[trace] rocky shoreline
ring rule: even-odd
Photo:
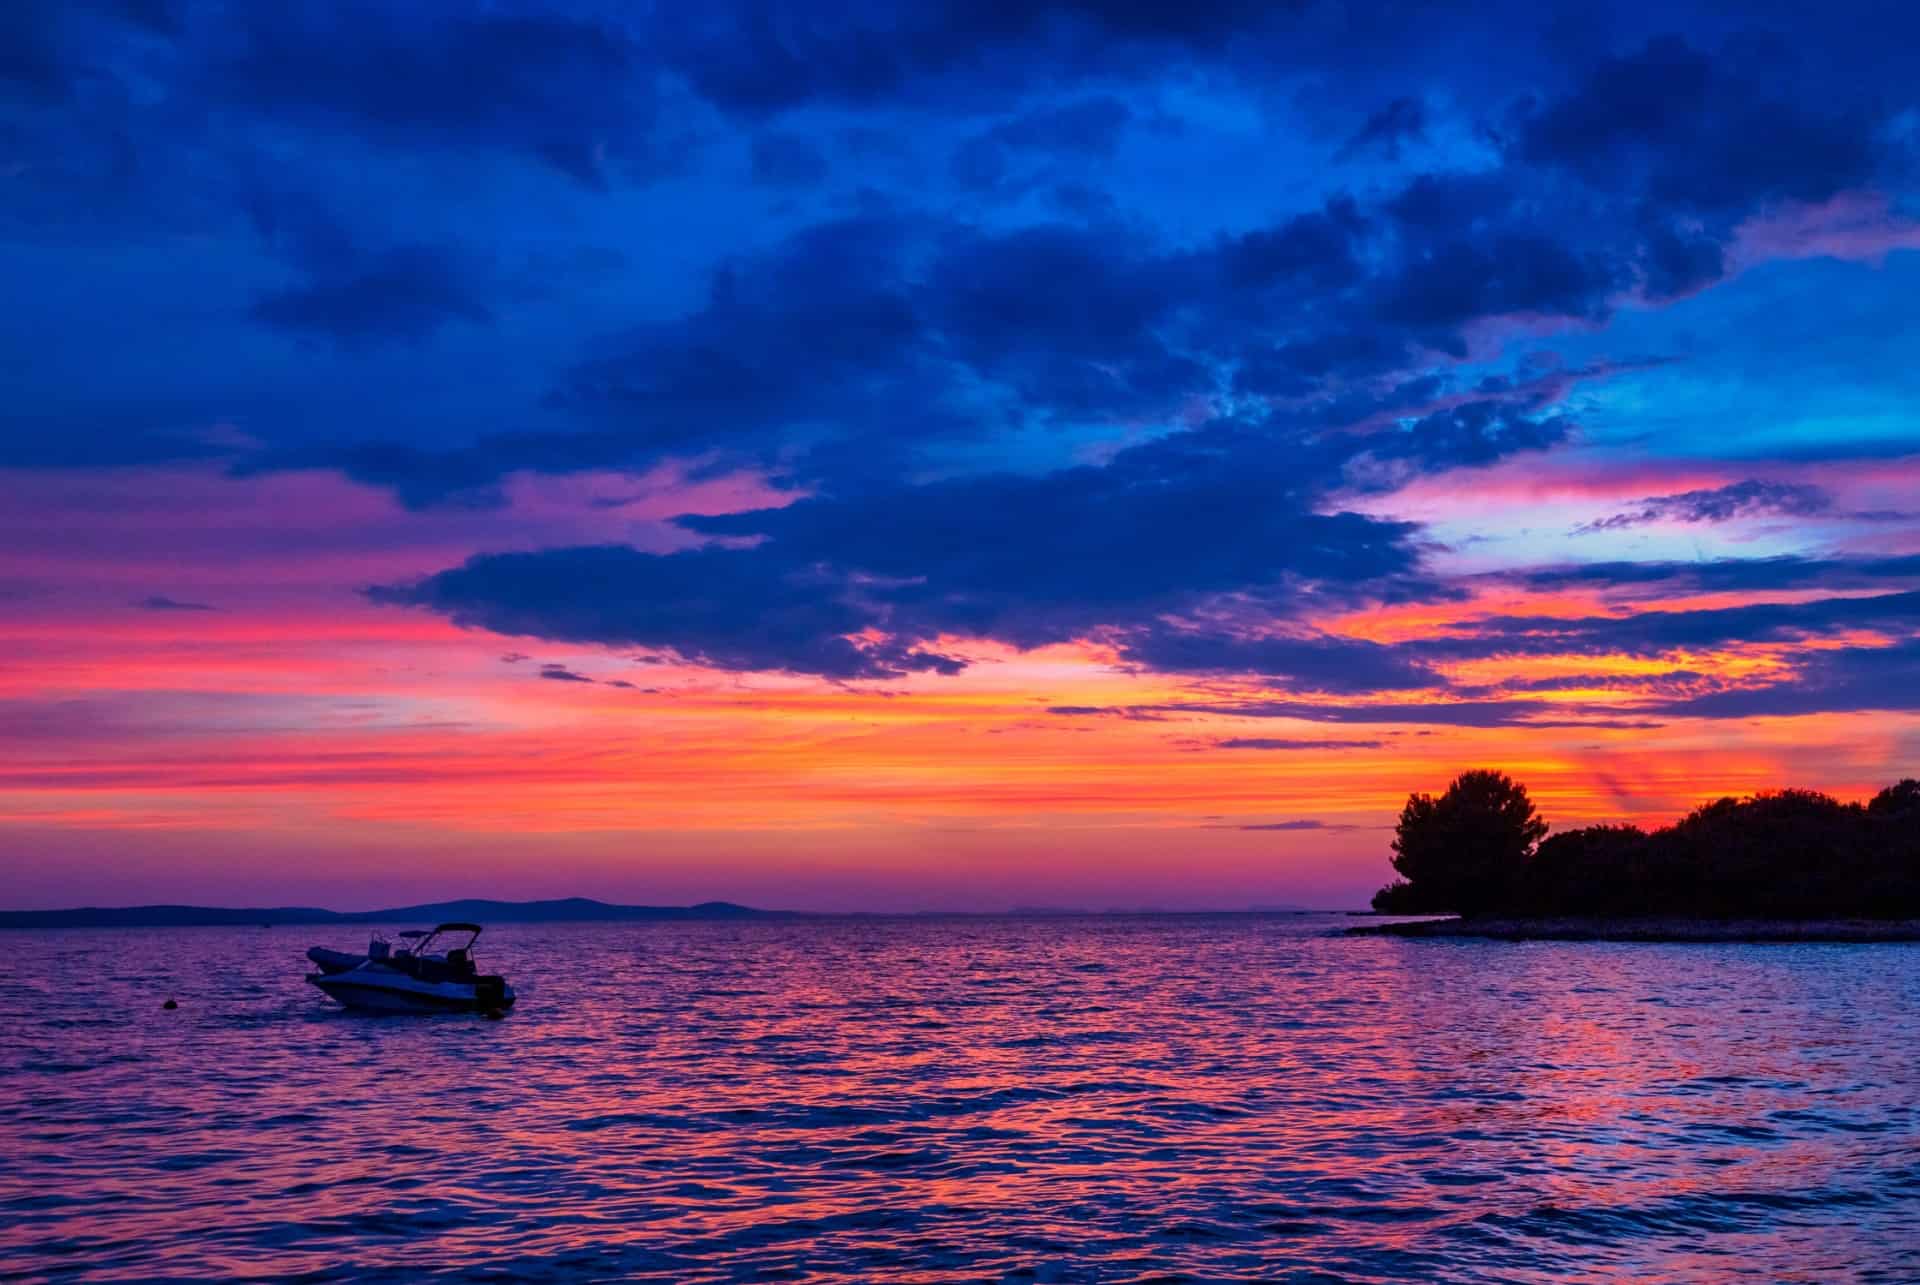
[[[1452,918],[1399,921],[1350,927],[1347,934],[1429,939],[1485,939],[1517,941],[1668,942],[1723,943],[1854,942],[1920,942],[1920,920],[1880,920],[1840,919],[1820,920],[1702,919],[1698,918],[1500,917],[1469,919]]]

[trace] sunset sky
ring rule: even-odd
[[[359,907],[465,895],[837,908],[1358,906],[1387,876],[1388,827],[1406,794],[1484,765],[1526,781],[1550,822],[1663,821],[1710,797],[1796,783],[1858,798],[1920,765],[1920,7],[1889,2],[1450,6],[1373,1],[873,5],[213,3],[203,0],[11,0],[0,17],[0,899],[5,908],[166,901]]]

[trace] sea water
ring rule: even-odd
[[[303,979],[307,945],[363,946],[357,927],[0,932],[0,1279],[524,1279],[1018,1281],[1920,1281],[1920,949],[1912,946],[1506,944],[1352,938],[1336,916],[1247,916],[820,918],[747,922],[494,926],[477,953],[522,995],[511,1016],[368,1017],[342,1011]]]

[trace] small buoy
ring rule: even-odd
[[[162,1005],[164,1010],[176,1010],[178,1007],[177,1001],[169,997]]]

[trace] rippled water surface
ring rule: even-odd
[[[805,920],[741,924],[498,926],[482,940],[481,962],[510,976],[523,1000],[507,1020],[351,1016],[302,981],[307,944],[360,945],[357,929],[0,932],[0,1277],[617,1278],[657,1280],[1144,1281],[1920,1280],[1920,949],[1906,946],[1697,946],[1411,942],[1340,937],[1331,917],[1219,917]]]

